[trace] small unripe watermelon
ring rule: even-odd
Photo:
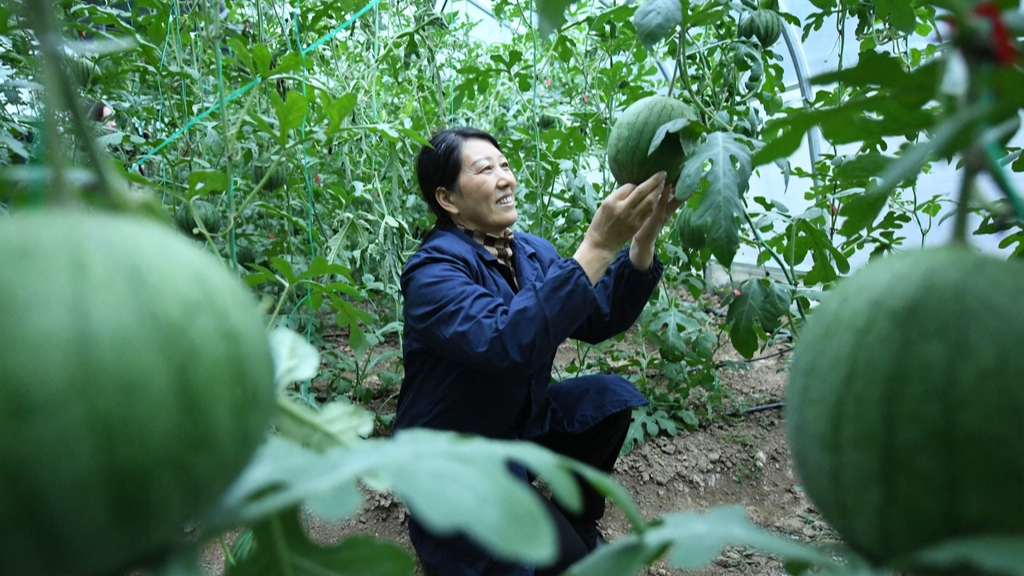
[[[254,299],[238,279],[209,255],[164,226],[136,218],[65,211],[39,211],[0,219],[0,440],[0,563],[4,575],[33,576],[114,574],[179,542],[184,524],[203,518],[241,471],[266,434],[274,401],[273,369],[267,336]]]
[[[190,203],[209,234],[215,234],[219,232],[222,226],[221,216],[217,208],[208,202],[201,200],[195,200]],[[176,212],[175,221],[179,229],[184,233],[196,239],[205,239],[199,228],[195,218],[187,203],[183,203]]]
[[[706,221],[695,221],[694,217],[695,211],[687,206],[683,205],[678,209],[676,229],[683,247],[692,250],[702,250],[706,245],[706,240],[708,229],[708,225]]]
[[[287,176],[282,168],[278,165],[271,173],[264,185],[262,189],[266,191],[274,191],[284,187],[287,182]],[[269,166],[261,163],[254,163],[252,169],[252,184],[257,185],[266,177]]]
[[[628,183],[640,184],[662,170],[667,172],[667,182],[673,183],[677,180],[687,156],[678,133],[668,133],[653,154],[648,155],[649,148],[658,129],[666,123],[679,118],[695,118],[693,108],[678,100],[663,96],[650,96],[637,101],[625,109],[612,128],[608,143],[608,164],[614,178],[620,185]]]
[[[235,258],[237,263],[241,268],[251,264],[255,264],[256,260],[256,253],[254,247],[247,245],[236,245]]]
[[[559,122],[559,117],[549,114],[541,114],[538,119],[538,127],[542,130],[546,130],[555,127]]]
[[[82,57],[73,57],[67,63],[68,69],[75,83],[79,86],[86,89],[90,87],[93,82],[99,75],[99,69],[93,61]]]
[[[795,348],[787,394],[787,431],[795,467],[812,502],[850,545],[878,564],[950,538],[987,534],[1024,536],[1024,352],[1024,302],[1020,299],[1024,278],[1024,262],[999,260],[961,248],[945,247],[886,258],[842,281],[811,316]]]
[[[782,34],[783,22],[778,13],[770,9],[761,8],[749,15],[740,22],[738,30],[740,36],[746,38],[756,37],[762,48],[767,49],[778,41]]]

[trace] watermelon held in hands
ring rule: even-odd
[[[24,576],[86,576],[124,572],[181,544],[185,523],[202,520],[242,470],[268,431],[275,395],[271,355],[265,328],[251,293],[220,262],[174,232],[151,221],[129,217],[68,211],[37,211],[0,219],[0,319],[0,511],[0,565],[4,574]]]
[[[980,255],[961,247],[946,247],[890,257],[872,264],[840,283],[809,319],[795,347],[787,396],[787,431],[795,467],[812,502],[851,546],[879,565],[950,539],[985,535],[1024,538],[1024,358],[1024,302],[1019,298],[1024,281],[1024,263]]]
[[[663,96],[650,96],[637,101],[625,109],[612,128],[608,143],[608,164],[614,178],[620,185],[628,183],[640,184],[660,171],[667,171],[666,182],[674,184],[678,178],[688,154],[680,139],[680,133],[667,133],[659,146],[652,154],[647,154],[659,128],[670,121],[683,118],[690,119],[697,118],[694,110],[688,105],[676,99]]]

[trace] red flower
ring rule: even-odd
[[[267,236],[268,238],[273,239],[277,239],[275,235],[271,233],[268,233]]]
[[[585,93],[583,96],[583,99],[585,103],[589,103],[589,99],[587,95]]]
[[[551,87],[551,80],[549,79],[545,79],[545,86]]]
[[[1000,65],[1011,65],[1017,60],[1017,51],[1007,27],[1001,18],[1001,10],[997,3],[989,1],[977,6],[972,11],[977,15],[989,21],[991,35],[989,39],[992,43],[996,62]]]
[[[733,292],[736,296],[740,296],[742,294],[740,290],[736,289],[734,289]]]
[[[974,18],[961,22],[950,16],[941,16],[939,19],[950,24],[954,34],[954,42],[969,61],[992,61],[1001,66],[1011,66],[1017,61],[1018,53],[1013,38],[1001,17],[1001,9],[995,2],[989,1],[977,5],[972,11]]]
[[[320,185],[322,181],[320,176],[317,172],[314,176],[314,182],[318,185]]]

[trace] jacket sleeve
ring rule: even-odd
[[[522,287],[509,304],[474,281],[469,265],[459,255],[434,251],[412,258],[402,275],[407,339],[410,335],[421,345],[440,355],[481,370],[493,371],[516,370],[529,371],[550,360],[558,347],[597,305],[597,296],[583,269],[575,260],[567,259],[554,262],[542,279]]]
[[[618,254],[606,273],[595,287],[597,305],[573,333],[571,337],[593,344],[599,343],[627,330],[636,322],[661,278],[664,270],[664,264],[655,256],[651,266],[646,270],[638,270],[629,258],[629,251],[628,247]]]

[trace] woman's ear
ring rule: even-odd
[[[435,197],[441,207],[447,212],[452,215],[456,215],[459,214],[459,210],[455,203],[453,203],[452,198],[454,194],[450,191],[443,187],[438,187],[435,193]]]

